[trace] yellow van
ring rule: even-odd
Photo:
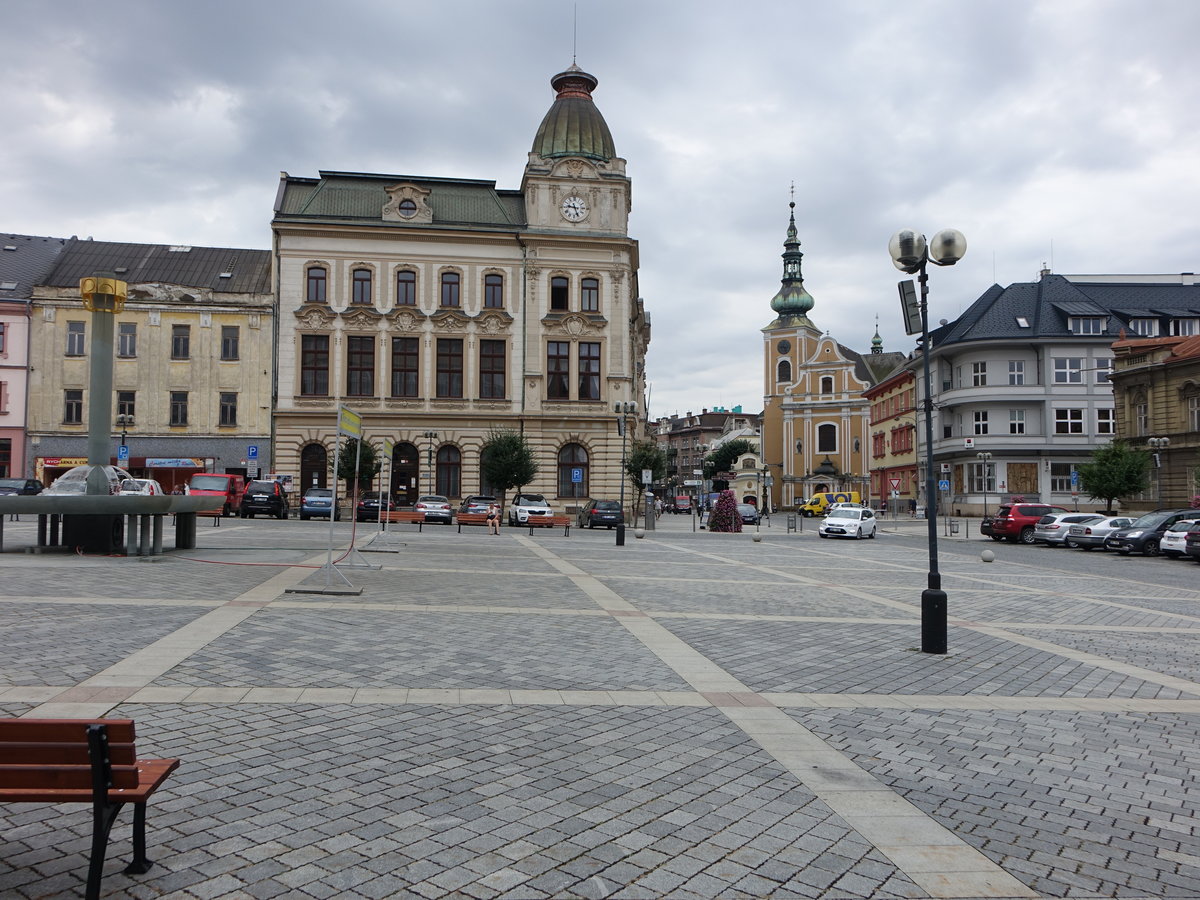
[[[806,517],[824,515],[829,506],[835,503],[861,503],[861,493],[854,491],[847,491],[843,492],[824,492],[816,494],[799,507],[801,513]]]

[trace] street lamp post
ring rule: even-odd
[[[614,404],[614,410],[618,416],[618,427],[622,440],[622,447],[620,471],[620,506],[622,513],[621,520],[616,527],[615,546],[625,546],[625,526],[624,487],[627,475],[626,470],[626,437],[628,428],[627,423],[628,416],[637,412],[637,404],[630,401],[619,401]]]
[[[1166,437],[1151,437],[1146,441],[1153,452],[1156,471],[1157,493],[1158,497],[1157,506],[1163,507],[1163,474],[1162,457],[1170,443],[1170,439]]]
[[[988,507],[987,500],[989,484],[990,466],[991,465],[992,453],[985,451],[976,453],[976,457],[983,463],[983,492],[984,496],[983,511],[983,516],[986,517]]]
[[[935,234],[930,244],[921,233],[905,228],[893,235],[889,242],[889,252],[896,267],[907,274],[917,274],[920,288],[919,311],[923,365],[926,459],[926,511],[929,555],[928,585],[922,596],[921,650],[926,653],[943,654],[947,653],[947,596],[941,588],[941,580],[938,568],[936,518],[934,514],[935,488],[932,413],[933,405],[931,388],[928,310],[927,263],[941,266],[955,265],[966,252],[966,239],[958,230],[946,229]],[[911,282],[905,281],[899,284],[908,333],[913,334]]]
[[[434,476],[433,461],[433,451],[434,443],[439,437],[437,432],[427,431],[422,435],[429,443],[427,450],[427,468],[426,477],[428,481],[427,489],[426,493],[431,494],[435,493],[436,484]]]
[[[121,441],[120,448],[127,448],[127,428],[134,425],[134,414],[119,413],[116,417],[116,424],[120,426],[120,437]],[[120,463],[124,457],[124,462],[128,463],[128,453],[126,449],[124,453],[118,451],[118,462]]]

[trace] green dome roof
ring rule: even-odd
[[[578,156],[606,162],[616,156],[615,147],[607,124],[592,100],[591,93],[598,83],[598,79],[573,65],[569,69],[554,76],[550,82],[557,92],[557,97],[538,128],[531,151],[545,158]]]
[[[771,302],[772,309],[778,314],[780,322],[801,322],[808,323],[806,313],[813,308],[815,301],[804,287],[801,269],[802,252],[799,250],[800,244],[794,218],[795,202],[790,203],[789,225],[785,242],[785,251],[782,255],[784,262],[784,272],[780,289]]]

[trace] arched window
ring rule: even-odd
[[[372,273],[370,269],[360,268],[354,270],[352,276],[352,295],[351,302],[355,304],[370,304],[372,300]]]
[[[307,270],[307,282],[306,303],[326,303],[326,293],[327,273],[325,268],[320,266],[310,266]]]
[[[820,380],[820,394],[832,394],[834,390],[834,380],[832,376],[823,376]]]
[[[560,498],[585,498],[589,496],[589,468],[587,449],[578,444],[571,443],[563,446],[558,455],[558,494]]]
[[[397,272],[396,279],[396,306],[416,305],[416,273],[410,270],[402,270]]]
[[[328,473],[327,450],[320,444],[312,443],[307,445],[302,449],[300,457],[300,483],[298,490],[301,495],[310,487],[326,487]]]
[[[599,312],[599,281],[595,278],[583,278],[581,281],[581,310],[587,312]]]
[[[777,382],[782,383],[791,383],[791,365],[789,360],[779,360],[777,368]]]
[[[445,445],[438,449],[436,460],[436,477],[437,493],[450,498],[456,498],[460,496],[461,490],[461,454],[457,447],[450,445]]]
[[[444,272],[441,276],[441,306],[446,307],[460,307],[460,285],[461,279],[459,274],[454,272]]]
[[[504,304],[503,297],[503,277],[498,274],[487,274],[484,279],[484,308],[503,308]]]
[[[818,446],[817,453],[830,453],[837,452],[838,448],[837,443],[837,428],[836,424],[826,423],[818,426],[817,431]]]
[[[493,454],[493,448],[489,446],[484,448],[480,455],[480,470],[479,493],[483,495],[498,496],[498,491],[494,489],[488,480],[485,472],[487,462]]]

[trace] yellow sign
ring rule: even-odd
[[[383,441],[383,451],[385,456],[390,459],[393,453],[395,444],[393,440],[389,438],[385,438]]]
[[[360,438],[362,433],[361,422],[361,416],[351,411],[347,408],[343,406],[339,406],[338,432],[356,438]]]

